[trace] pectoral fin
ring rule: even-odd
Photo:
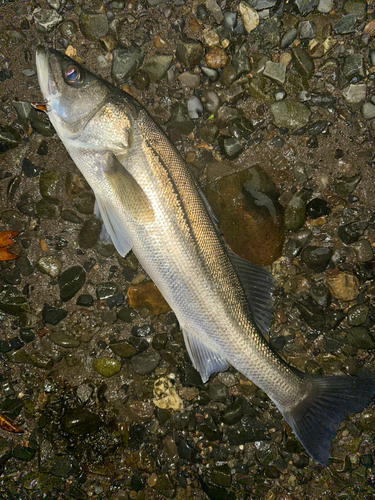
[[[194,367],[200,374],[203,382],[207,382],[211,374],[227,370],[229,365],[225,359],[221,356],[206,346],[193,335],[189,334],[185,328],[182,329],[186,347]]]
[[[113,153],[108,153],[105,165],[104,172],[105,178],[109,185],[113,196],[119,206],[124,207],[124,211],[125,217],[134,222],[148,223],[154,221],[154,212],[150,202],[143,190],[134,177],[130,174],[126,168]]]
[[[103,197],[97,196],[96,199],[97,207],[104,224],[106,231],[110,236],[115,247],[119,254],[124,257],[131,249],[133,243],[132,238],[125,225],[112,205]],[[101,237],[105,237],[105,233],[102,229]]]

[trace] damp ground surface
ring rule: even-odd
[[[185,0],[109,2],[11,1],[0,1],[0,235],[11,230],[16,243],[0,250],[0,256],[19,256],[0,263],[0,490],[2,499],[200,499],[369,500],[375,497],[375,404],[342,422],[333,444],[331,465],[322,468],[308,457],[272,402],[259,389],[232,368],[203,383],[188,357],[177,319],[132,254],[121,259],[111,243],[100,240],[101,223],[93,216],[94,196],[43,113],[35,111],[29,103],[42,100],[36,76],[35,51],[39,43],[71,54],[90,70],[133,94],[163,127],[201,185],[219,218],[224,237],[240,255],[267,267],[275,277],[274,312],[269,338],[272,346],[291,365],[308,373],[370,377],[375,372],[374,293],[375,196],[374,151],[375,109],[375,32],[373,2],[320,0],[226,2]]]

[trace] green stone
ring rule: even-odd
[[[31,354],[27,357],[29,357],[29,361],[33,366],[46,370],[51,370],[54,364],[53,360],[49,358],[38,353],[36,354]]]
[[[137,313],[132,308],[128,307],[123,307],[117,314],[118,319],[126,323],[132,323],[135,317],[136,318],[137,317]]]
[[[83,249],[88,249],[93,247],[97,242],[99,238],[102,226],[102,221],[95,218],[91,218],[86,221],[83,225],[79,234],[78,239],[79,246]]]
[[[84,269],[80,266],[74,266],[62,272],[58,278],[58,283],[60,290],[60,297],[63,302],[65,302],[69,300],[81,289],[85,282],[86,278],[86,273]]]
[[[4,285],[0,287],[0,310],[10,314],[18,316],[22,316],[30,312],[30,308],[25,297],[20,295],[17,289],[10,285]]]
[[[58,345],[65,348],[77,348],[81,344],[80,340],[73,336],[66,333],[66,332],[59,330],[55,330],[57,331],[52,331],[49,338],[53,342],[57,345]]]
[[[56,197],[59,193],[61,191],[58,186],[59,179],[59,175],[55,172],[44,172],[46,173],[41,173],[39,181],[39,185],[40,193],[43,197]]]
[[[150,56],[148,60],[144,63],[142,68],[145,73],[147,73],[152,83],[153,82],[157,82],[164,78],[168,70],[173,59],[173,55],[155,54]]]
[[[284,220],[285,228],[288,230],[295,231],[301,228],[305,222],[306,216],[306,197],[304,193],[296,193],[291,199],[288,203],[285,209]]]
[[[87,215],[91,215],[94,212],[95,198],[94,194],[90,191],[86,191],[81,193],[77,196],[77,197],[74,204],[79,213]]]
[[[110,377],[116,375],[121,369],[121,362],[111,358],[104,357],[100,358],[94,360],[93,365],[94,370],[101,375],[105,377]]]
[[[36,207],[36,211],[39,217],[43,219],[48,219],[55,220],[60,216],[62,204],[61,201],[55,198],[44,198],[37,202]]]
[[[375,348],[375,342],[370,334],[368,329],[362,326],[355,326],[350,329],[347,333],[347,337],[350,344],[355,347],[361,349],[369,350]]]
[[[110,344],[110,347],[113,352],[113,353],[122,358],[129,358],[137,353],[135,349],[132,345],[125,341],[121,341],[123,342],[119,342],[112,344]]]
[[[97,287],[96,292],[97,298],[100,300],[104,300],[117,294],[118,290],[117,284],[113,282],[103,282],[105,283],[100,283]]]

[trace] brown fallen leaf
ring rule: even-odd
[[[7,261],[12,260],[18,258],[18,255],[16,255],[8,251],[10,247],[14,244],[14,239],[18,234],[18,232],[14,231],[3,231],[1,232],[0,233],[0,261]]]
[[[24,431],[20,428],[8,417],[0,413],[0,428],[6,431],[10,432],[19,433],[23,433]]]

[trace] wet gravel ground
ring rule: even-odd
[[[274,316],[269,340],[285,359],[301,370],[316,373],[371,376],[375,369],[373,246],[375,242],[373,137],[375,126],[375,28],[373,3],[358,0],[234,1],[74,1],[0,1],[0,230],[18,232],[11,250],[19,258],[0,262],[0,414],[14,422],[24,433],[0,430],[0,490],[2,499],[261,499],[375,499],[375,405],[343,422],[334,441],[331,464],[324,469],[309,459],[268,397],[232,368],[204,384],[190,363],[176,319],[133,257],[119,258],[111,244],[99,240],[101,224],[92,214],[94,197],[43,114],[32,109],[30,103],[41,99],[36,76],[35,47],[40,43],[58,48],[137,97],[164,128],[201,183],[221,221],[225,239],[244,256],[263,256],[276,279]],[[246,243],[246,232],[261,217],[257,238]]]

